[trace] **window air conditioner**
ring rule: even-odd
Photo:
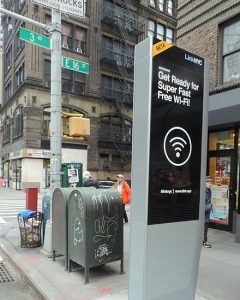
[[[83,49],[81,48],[76,48],[76,51],[79,53],[83,53]]]
[[[67,43],[63,43],[62,46],[63,48],[68,49],[69,49],[69,45]]]

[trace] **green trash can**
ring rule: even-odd
[[[55,262],[56,255],[64,255],[65,263],[65,269],[68,270],[68,249],[67,245],[68,241],[68,233],[67,229],[68,225],[68,216],[67,212],[68,208],[68,202],[71,192],[73,192],[73,188],[56,188],[53,193],[52,204],[52,218],[53,222],[52,229],[52,244],[53,254],[52,258]]]
[[[89,269],[98,266],[120,260],[121,262],[121,273],[123,273],[123,208],[121,196],[115,189],[96,189],[92,187],[86,187],[82,188],[76,189],[70,194],[70,198],[68,202],[68,270],[71,271],[72,267],[72,261],[83,267],[85,272],[85,283],[89,283]]]
[[[82,175],[83,171],[82,170],[82,164],[80,163],[70,162],[72,163],[66,163],[62,164],[62,173],[63,171],[62,180],[62,187],[66,187],[64,188],[71,187],[82,187],[83,185],[83,180]]]

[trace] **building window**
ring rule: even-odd
[[[123,47],[123,46],[119,41],[115,41],[112,39],[108,37],[103,36],[102,41],[102,59],[103,59],[108,62],[110,61],[111,64],[116,61],[117,65],[121,65],[127,68],[129,68],[133,67],[134,61],[134,46],[128,44]]]
[[[62,71],[62,90],[68,92],[73,92],[72,77],[72,75],[73,71],[63,68]]]
[[[26,2],[26,0],[19,0],[18,5],[19,11],[21,11]]]
[[[169,0],[168,1],[168,7],[167,8],[168,14],[172,16],[173,14],[173,1]]]
[[[45,60],[44,63],[44,86],[49,87],[51,86],[51,62],[47,60]]]
[[[64,49],[71,50],[72,48],[72,29],[71,25],[65,22],[62,22],[62,48]]]
[[[106,115],[100,118],[100,139],[112,140],[124,142],[131,142],[132,138],[132,122],[126,119],[124,119],[124,127],[121,123],[121,121],[119,117],[115,115]]]
[[[74,93],[80,95],[84,94],[85,90],[85,74],[83,73],[71,71],[71,70],[63,68],[62,71],[62,90],[66,92]],[[45,59],[44,64],[44,86],[49,87],[51,86],[51,62]]]
[[[81,95],[84,94],[84,89],[85,83],[84,85],[85,80],[85,76],[83,73],[75,72],[72,71],[67,69],[62,69],[62,89],[63,91],[77,94]]]
[[[20,31],[18,30],[16,34],[17,37],[16,42],[16,55],[18,56],[21,51],[25,46],[25,42],[19,38]],[[23,23],[19,26],[24,27],[25,27],[25,23]]]
[[[102,79],[102,96],[108,99],[113,99],[117,100],[121,99],[124,103],[130,103],[132,102],[133,92],[133,82],[127,81],[121,82],[117,79],[113,78],[109,76],[104,76],[103,74]]]
[[[151,20],[149,20],[148,23],[148,36],[150,36],[158,38],[159,40],[163,40],[169,42],[169,43],[173,43],[174,41],[174,30],[171,28],[165,26],[165,25],[158,23],[156,23]]]
[[[9,37],[12,33],[12,27],[13,29],[12,23],[12,19],[9,15],[7,18],[7,37]]]
[[[21,136],[23,133],[23,109],[22,107],[18,107],[15,111],[14,116],[14,127],[13,134],[14,138]]]
[[[17,87],[20,87],[24,81],[24,62],[20,67],[16,73],[16,79]]]
[[[166,41],[170,43],[173,43],[173,29],[169,28],[166,28]]]
[[[159,40],[164,40],[164,33],[165,29],[163,25],[159,24],[157,24],[157,35],[156,35]]]
[[[223,52],[222,50],[223,56],[223,83],[231,81],[238,80],[240,79],[240,20],[228,25],[223,28]]]
[[[209,146],[208,150],[210,151],[223,150],[234,149],[234,138],[235,134],[234,130],[230,130],[226,131],[223,131],[211,133],[209,135]]]
[[[71,73],[73,74],[73,89],[74,93],[78,94],[79,95],[83,95],[85,92],[85,83],[84,85],[85,79],[85,75],[82,74],[84,73],[76,72]]]
[[[10,118],[8,117],[7,116],[3,123],[3,142],[6,143],[10,141],[11,130],[10,123]]]
[[[164,11],[165,1],[166,0],[158,0],[159,4],[158,7],[159,5],[159,10],[163,12]]]
[[[49,137],[50,135],[50,130],[51,110],[50,108],[45,108],[43,111],[43,136]]]
[[[74,44],[74,48],[73,50],[79,53],[86,53],[86,30],[82,28],[78,27],[75,28],[74,37],[75,35]]]
[[[155,0],[149,0],[149,5],[155,8],[156,4],[155,6]]]
[[[6,56],[5,63],[5,73],[9,71],[8,70],[11,68],[12,62],[12,47],[11,47],[6,51],[5,58]]]
[[[79,53],[84,54],[86,53],[86,30],[78,26],[75,26],[65,22],[63,22],[62,25],[62,48],[66,50],[75,51]]]
[[[148,23],[148,34],[149,38],[150,36],[154,37],[155,35],[155,23],[153,21],[149,20]]]
[[[5,102],[8,101],[12,94],[12,86],[11,81],[9,82],[8,83],[5,88]]]
[[[155,9],[160,11],[161,12],[165,13],[171,16],[173,16],[174,12],[173,8],[174,4],[175,3],[171,0],[149,0],[149,5],[151,8],[155,8]]]

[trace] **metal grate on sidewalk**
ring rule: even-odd
[[[8,270],[3,262],[0,262],[0,283],[6,283],[13,282],[14,280],[14,279]]]

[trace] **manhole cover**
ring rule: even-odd
[[[0,262],[0,283],[4,283],[13,282],[14,280],[14,279],[10,273],[7,269],[4,263],[2,262]]]

